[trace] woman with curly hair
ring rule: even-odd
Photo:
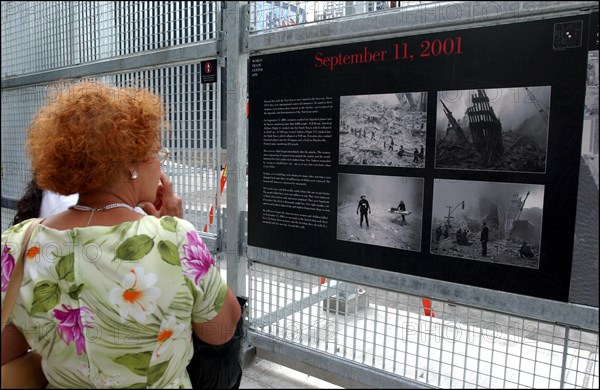
[[[161,146],[160,130],[164,112],[160,97],[144,89],[118,88],[95,82],[83,82],[67,87],[44,105],[35,117],[28,132],[27,148],[36,182],[40,188],[62,195],[79,194],[77,204],[44,220],[34,228],[28,246],[19,248],[31,219],[18,223],[2,233],[2,305],[21,250],[26,254],[22,284],[7,324],[2,333],[2,365],[21,356],[31,348],[41,355],[43,371],[51,387],[68,388],[110,387],[127,388],[192,388],[186,367],[193,355],[192,332],[207,344],[222,345],[232,338],[240,316],[238,301],[221,276],[211,255],[192,224],[182,219],[181,198],[173,194],[171,181],[161,169],[169,151]],[[140,213],[136,206],[144,207],[146,214]]]

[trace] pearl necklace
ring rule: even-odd
[[[124,203],[113,203],[101,207],[95,208],[87,206],[79,205],[73,205],[68,208],[74,210],[91,212],[90,216],[88,219],[86,226],[87,228],[90,224],[93,216],[96,211],[107,211],[111,209],[118,208],[126,208],[137,213],[141,214],[137,209],[128,204]]]

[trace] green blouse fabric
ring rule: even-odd
[[[191,340],[192,322],[203,323],[215,317],[224,303],[227,287],[213,259],[191,223],[178,218],[145,216],[139,220],[111,226],[95,226],[65,230],[57,230],[40,225],[36,227],[26,250],[25,271],[19,297],[9,319],[24,335],[32,348],[42,354],[44,371],[51,387],[66,388],[192,388],[185,368],[194,354]],[[2,303],[19,254],[24,233],[31,219],[9,228],[2,235]]]

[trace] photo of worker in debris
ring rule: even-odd
[[[446,256],[463,258],[537,269],[539,268],[544,192],[544,185],[436,179],[434,183],[434,192],[432,216],[431,253]]]
[[[531,86],[533,87],[515,88],[442,91],[438,92],[436,116],[436,137],[435,168],[461,169],[495,171],[541,173],[546,173],[548,131],[549,127],[551,86]]]
[[[347,96],[340,96],[339,153],[339,163],[345,165],[358,165],[425,168],[425,151],[427,104],[427,92],[406,92],[386,94]]]
[[[339,174],[337,217],[337,239],[359,243],[415,251],[421,251],[421,234],[423,207],[424,179],[422,178],[351,174]]]

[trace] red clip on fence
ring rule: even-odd
[[[214,219],[214,206],[217,203],[217,194],[215,194],[215,198],[214,205],[212,205],[211,206],[209,212],[209,223],[204,225],[204,229],[203,230],[205,233],[209,231],[207,230],[212,226]],[[226,183],[227,177],[227,166],[225,165],[221,173],[220,182],[220,187],[219,191],[222,196]]]

